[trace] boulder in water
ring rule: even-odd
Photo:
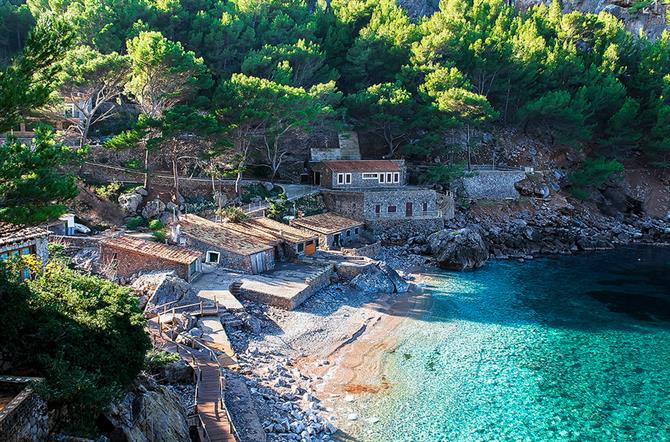
[[[431,235],[428,239],[431,251],[441,268],[453,270],[462,270],[478,268],[482,266],[487,260],[489,255],[487,246],[480,233],[478,228],[474,227],[466,227],[466,228],[454,230],[442,230]]]

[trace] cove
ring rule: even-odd
[[[655,441],[670,440],[670,248],[630,248],[576,255],[541,258],[528,262],[494,261],[477,271],[465,273],[439,272],[430,275],[428,290],[432,295],[432,306],[422,318],[409,318],[396,330],[398,345],[381,356],[383,375],[391,387],[387,391],[366,397],[356,405],[361,419],[349,434],[354,440],[369,441],[577,440],[582,441],[636,440]]]

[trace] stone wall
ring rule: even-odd
[[[526,173],[523,171],[511,171],[493,170],[487,171],[483,170],[475,172],[477,175],[462,178],[462,185],[465,197],[475,199],[495,199],[518,198],[519,195],[513,184],[526,178]]]
[[[394,220],[381,220],[367,221],[366,224],[367,228],[378,238],[383,240],[386,239],[399,240],[414,237],[426,237],[435,232],[444,229],[444,220],[441,218],[433,219],[416,219]]]
[[[27,384],[38,379],[33,378],[6,376],[0,376],[0,384],[23,387],[19,394],[4,408],[0,412],[0,439],[4,442],[39,442],[47,440],[49,431],[49,421],[46,403]]]
[[[124,278],[128,278],[136,274],[154,271],[173,270],[181,278],[190,283],[189,272],[189,265],[173,261],[156,256],[150,257],[144,254],[130,251],[123,248],[118,248],[108,244],[100,244],[100,262],[106,265],[113,264],[117,277]]]
[[[363,245],[359,247],[347,248],[342,248],[342,254],[349,256],[356,256],[372,258],[376,258],[380,254],[381,250],[381,242],[378,241],[372,244]]]
[[[323,191],[322,193],[324,204],[328,211],[334,212],[346,217],[362,221],[364,219],[363,215],[364,209],[364,194],[361,192],[345,192],[339,191],[335,192],[327,191]]]
[[[189,248],[201,251],[204,253],[211,251],[218,252],[220,255],[219,266],[248,273],[253,273],[252,271],[251,256],[236,253],[226,250],[221,249],[196,239],[190,236],[183,234],[183,237],[186,238],[186,244]],[[260,252],[265,255],[265,259],[268,264],[268,270],[272,270],[275,266],[274,251],[269,249],[268,251]]]
[[[404,187],[397,190],[374,191],[364,192],[364,204],[363,219],[367,220],[386,219],[407,219],[406,212],[408,202],[412,204],[412,217],[438,217],[437,196],[435,190],[410,187]],[[395,206],[396,212],[389,212],[389,206]],[[379,206],[379,213],[377,213],[377,206]]]

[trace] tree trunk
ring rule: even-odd
[[[149,174],[149,148],[148,148],[145,143],[144,162],[144,170],[145,168],[144,177],[144,189],[149,190],[150,181]]]
[[[173,176],[175,195],[178,199],[179,191],[179,183],[178,168],[177,159],[173,157],[172,162]]]

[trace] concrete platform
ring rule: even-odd
[[[225,309],[227,311],[243,311],[244,308],[240,301],[231,294],[229,290],[200,290],[197,294],[198,297],[204,300],[210,301],[212,302],[217,301],[221,309]]]
[[[213,349],[222,352],[218,359],[224,367],[236,368],[238,364],[235,353],[218,316],[209,316],[199,319],[197,325],[203,333],[202,338],[203,342]]]
[[[333,273],[333,264],[323,266],[300,264],[282,264],[273,271],[259,275],[244,275],[238,279],[242,283],[241,296],[252,301],[270,305],[289,310],[295,309],[317,291],[330,284],[330,280]]]

